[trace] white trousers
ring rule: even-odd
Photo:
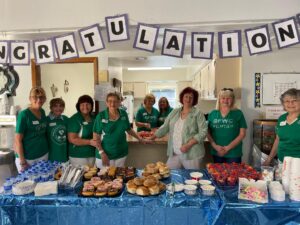
[[[125,163],[127,156],[114,160],[110,160],[109,162],[110,166],[120,167],[124,167],[125,165]],[[100,159],[96,158],[96,167],[99,168],[103,168],[102,159]]]
[[[39,158],[32,160],[30,160],[26,159],[27,164],[31,166],[33,164],[36,162],[43,160],[48,160],[48,153],[46,153],[46,154]],[[19,173],[21,172],[20,158],[16,158],[15,161],[16,166]]]
[[[86,166],[93,167],[95,164],[95,157],[81,158],[69,157],[69,159],[70,163],[74,166],[83,166],[88,165]]]
[[[184,159],[182,154],[180,155],[174,155],[168,158],[166,165],[171,169],[182,169],[180,168],[189,169],[200,169],[200,164],[202,160],[202,158],[198,159],[188,160]]]

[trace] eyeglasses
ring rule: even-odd
[[[44,96],[29,96],[31,97],[35,100],[39,99],[40,100],[44,100],[47,98]]]
[[[233,89],[231,88],[224,88],[220,90],[225,91],[229,91],[233,92]]]
[[[293,99],[289,100],[284,100],[283,103],[286,104],[294,104],[298,101],[300,100],[297,99]]]

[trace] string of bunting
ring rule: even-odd
[[[41,40],[32,40],[34,57],[37,64],[50,63],[55,62],[56,57],[60,60],[64,60],[79,57],[78,49],[76,44],[75,33],[71,32],[63,35]],[[30,65],[30,40],[0,40],[0,64],[23,65]],[[295,16],[280,20],[272,23],[278,47],[280,49],[299,44],[300,41],[298,27],[300,23],[300,13]],[[250,55],[260,54],[272,51],[268,24],[244,30],[248,48]],[[238,57],[242,56],[242,30],[234,30],[232,31],[217,32],[219,55],[222,58]],[[161,54],[168,56],[182,58],[184,54],[185,44],[187,32],[186,31],[164,28],[163,42]],[[214,32],[191,32],[191,58],[212,59],[214,50]],[[138,23],[134,41],[133,48],[144,51],[155,52],[160,27],[156,25],[151,25],[142,23]],[[109,42],[125,41],[130,39],[128,14],[105,17],[105,23]],[[78,30],[78,32],[85,54],[88,54],[106,49],[99,24],[95,24]]]

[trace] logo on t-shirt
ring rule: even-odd
[[[234,126],[234,121],[233,119],[221,118],[222,119],[217,118],[219,119],[214,119],[213,122],[212,126],[215,128],[223,128],[227,129],[235,127]]]
[[[66,142],[66,127],[62,125],[58,125],[58,126],[54,128],[51,132],[51,137],[52,141],[59,145],[65,144]]]

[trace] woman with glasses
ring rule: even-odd
[[[19,113],[17,120],[15,140],[16,164],[17,168],[19,172],[24,171],[28,167],[37,161],[42,160],[48,160],[48,145],[46,133],[47,125],[47,119],[44,111],[42,107],[46,100],[46,95],[44,89],[40,87],[33,87],[30,92],[29,98],[30,106]]]
[[[95,117],[92,113],[94,103],[92,98],[88,95],[83,95],[79,97],[79,98],[76,104],[77,113],[76,113],[69,119],[68,124],[69,157],[70,163],[75,166],[80,165],[87,165],[91,167],[95,165],[95,147],[97,147],[97,141],[93,139],[93,129]]]
[[[241,110],[235,108],[235,97],[233,89],[229,88],[224,88],[219,92],[216,107],[216,109],[209,113],[208,120],[208,134],[207,136],[210,143],[211,153],[213,157],[215,163],[229,163],[233,162],[240,163],[242,155],[242,141],[246,134],[247,125],[243,114]]]
[[[138,132],[143,131],[151,131],[152,128],[154,128],[158,127],[158,123],[159,111],[155,108],[153,106],[155,103],[155,96],[152,94],[147,94],[144,99],[144,106],[143,106],[137,111],[136,118],[136,122],[137,130]]]
[[[125,163],[128,153],[128,144],[126,138],[126,133],[134,137],[140,141],[143,141],[131,127],[129,121],[126,111],[120,109],[121,100],[120,96],[116,93],[109,93],[106,98],[106,103],[107,109],[99,113],[96,118],[93,130],[93,135],[94,139],[98,141],[98,144],[96,154],[96,167],[101,168],[104,166],[109,166],[123,167]]]
[[[174,108],[170,107],[168,100],[166,97],[161,97],[159,100],[158,104],[159,108],[158,126],[159,128],[162,124],[163,125],[164,122],[167,117],[173,109]]]
[[[276,138],[273,145],[272,149],[267,159],[264,163],[264,165],[269,165],[272,160],[275,156],[277,154],[279,161],[282,162],[285,156],[289,156],[293,157],[300,158],[300,89],[293,89],[288,90],[281,95],[280,100],[286,113],[280,116],[277,122],[276,131]]]
[[[169,134],[167,154],[169,156],[167,163],[170,169],[177,169],[181,168],[190,169],[199,169],[201,161],[205,154],[204,142],[207,132],[207,127],[204,115],[195,105],[197,105],[199,93],[191,87],[186,87],[179,95],[180,102],[182,106],[173,110],[168,116],[163,124],[150,139],[155,140],[153,139],[162,137],[168,133]]]

